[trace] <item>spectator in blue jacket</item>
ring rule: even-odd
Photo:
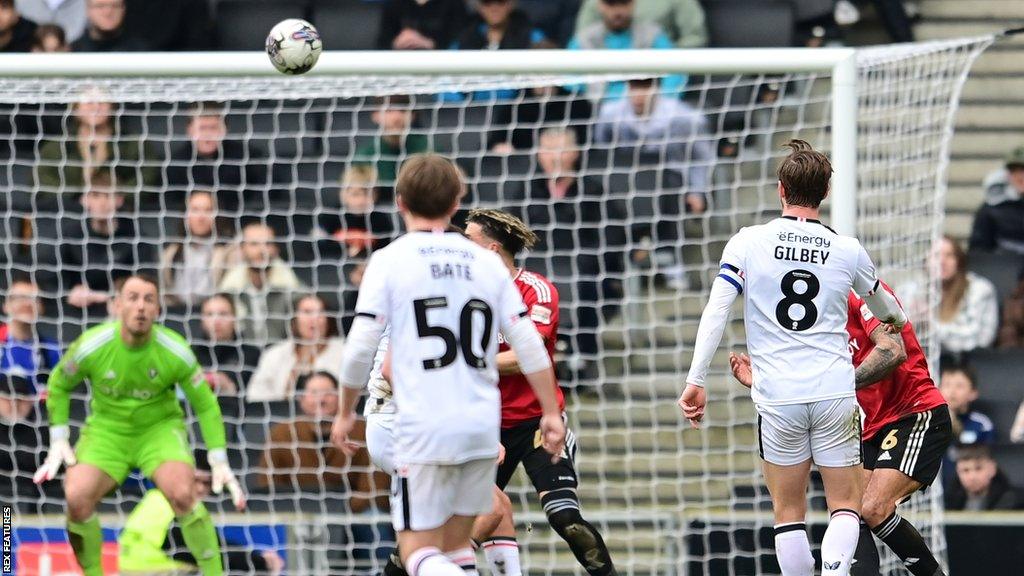
[[[603,49],[621,50],[626,49],[671,49],[675,47],[671,39],[661,26],[654,22],[634,20],[634,0],[599,0],[598,7],[601,14],[601,21],[577,30],[576,34],[566,47],[570,49],[582,49],[586,50]],[[662,81],[662,91],[669,93],[679,93],[685,85],[687,77],[680,75],[666,76]],[[608,99],[624,97],[626,89],[625,81],[609,82],[605,88],[603,96]]]
[[[515,0],[476,0],[476,13],[470,16],[467,26],[458,35],[450,47],[455,50],[488,50],[527,49],[539,47],[555,47],[539,29],[535,28],[526,13],[518,9]],[[474,99],[481,100],[493,99],[504,100],[515,98],[519,91],[514,89],[500,89],[491,91],[479,91],[473,94]],[[460,93],[450,93],[443,96],[445,101],[460,101],[464,96]]]
[[[989,417],[972,409],[971,405],[978,397],[979,393],[974,372],[967,366],[943,367],[940,379],[940,390],[946,399],[953,418],[953,428],[957,443],[962,445],[979,444],[992,444],[995,435],[993,424]]]
[[[660,94],[658,78],[645,78],[628,80],[627,98],[605,102],[600,109],[595,135],[595,142],[614,146],[637,146],[645,153],[660,157],[668,167],[678,170],[686,175],[686,191],[685,198],[687,213],[702,214],[707,206],[706,196],[710,189],[710,172],[715,160],[715,153],[705,116],[690,105],[676,98]]]
[[[14,280],[8,289],[3,308],[5,323],[0,326],[0,371],[3,388],[0,392],[0,419],[7,423],[24,421],[32,411],[35,397],[44,390],[49,372],[60,360],[60,347],[56,341],[39,335],[36,330],[36,324],[42,308],[35,283],[26,279]]]

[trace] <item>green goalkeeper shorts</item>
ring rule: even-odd
[[[138,468],[149,479],[160,465],[168,461],[179,461],[195,466],[184,421],[177,419],[166,419],[153,424],[130,435],[113,431],[100,420],[95,420],[86,425],[75,448],[77,461],[98,467],[119,484],[124,482],[131,470]]]

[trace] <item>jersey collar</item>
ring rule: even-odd
[[[837,234],[834,229],[817,219],[811,219],[800,217],[793,216],[789,215],[782,215],[781,218],[793,221],[800,222],[804,222],[817,224],[822,226],[831,232]]]
[[[816,219],[811,219],[800,217],[793,216],[789,215],[784,215],[780,217],[782,218],[794,221],[803,222],[807,222],[821,224],[820,220]]]

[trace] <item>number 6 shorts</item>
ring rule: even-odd
[[[881,468],[896,469],[922,484],[922,489],[931,485],[938,473],[944,456],[953,439],[952,425],[948,407],[943,404],[930,410],[909,414],[883,427],[870,439],[863,443],[865,469],[872,470]]]
[[[810,459],[819,467],[846,467],[862,463],[860,432],[860,409],[854,396],[786,405],[757,405],[759,452],[762,459],[772,464],[783,466],[797,465]]]

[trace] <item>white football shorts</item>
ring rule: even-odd
[[[468,461],[460,464],[399,464],[392,479],[391,513],[395,531],[409,530],[418,531],[435,529],[445,524],[453,515],[472,516],[489,513],[493,507],[493,494],[497,463],[493,457]]]
[[[818,467],[846,467],[862,463],[860,409],[855,396],[804,403],[783,405],[757,405],[759,451],[762,459],[772,464],[783,466],[797,465],[811,458]]]

